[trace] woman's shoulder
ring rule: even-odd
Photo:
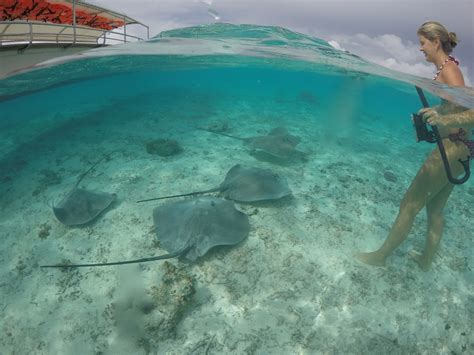
[[[457,64],[451,61],[449,61],[443,69],[440,74],[440,81],[450,86],[465,86],[463,75],[460,69]]]

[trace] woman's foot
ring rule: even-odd
[[[379,252],[371,252],[367,253],[357,253],[355,257],[360,261],[366,264],[376,266],[385,266],[385,257],[381,256]]]
[[[430,269],[431,265],[431,260],[427,260],[422,254],[415,250],[411,250],[408,254],[410,258],[416,262],[420,267],[423,271],[427,271]]]

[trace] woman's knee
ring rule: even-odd
[[[399,212],[401,214],[406,214],[415,217],[420,211],[424,206],[424,204],[423,204],[419,201],[410,200],[406,198],[405,198],[401,200]]]

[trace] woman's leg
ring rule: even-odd
[[[441,157],[438,149],[435,149],[427,159],[417,174],[401,202],[399,212],[387,238],[381,247],[376,251],[369,253],[359,253],[356,257],[361,261],[370,265],[383,266],[387,257],[405,240],[413,224],[415,218],[419,211],[425,206],[442,190],[449,184]],[[465,153],[465,149],[457,144],[445,141],[445,147],[454,177],[458,175],[462,172],[462,165],[456,161],[461,152]]]
[[[443,210],[450,195],[455,185],[448,184],[427,204],[427,213],[428,223],[425,248],[421,255],[412,250],[411,255],[424,271],[429,270],[440,241],[441,239],[444,225]]]

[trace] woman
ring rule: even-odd
[[[387,257],[405,240],[413,224],[416,215],[426,206],[428,224],[425,249],[422,253],[412,251],[410,254],[423,270],[428,270],[432,262],[442,235],[443,225],[443,209],[454,187],[448,180],[439,151],[436,147],[430,154],[412,182],[401,202],[398,215],[385,242],[378,250],[368,253],[360,253],[356,256],[360,261],[372,265],[383,266]],[[420,110],[420,114],[431,124],[437,125],[445,147],[453,176],[458,176],[465,171],[458,159],[463,160],[474,152],[470,152],[467,143],[469,138],[467,132],[471,132],[472,123],[474,119],[471,111],[465,111],[459,117],[459,110],[453,114],[454,105],[444,101],[439,107]],[[437,22],[428,22],[423,24],[417,32],[420,43],[420,49],[424,54],[427,61],[433,63],[438,71],[433,79],[451,86],[464,86],[464,80],[456,59],[450,55],[457,42],[456,35]],[[451,116],[452,122],[448,121]]]

